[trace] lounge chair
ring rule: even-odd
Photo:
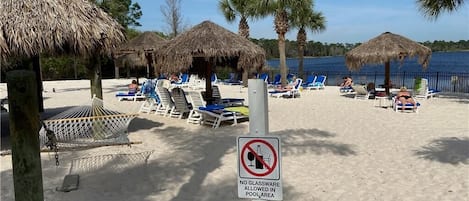
[[[270,87],[275,87],[281,84],[281,76],[280,74],[276,74],[274,77],[274,80],[267,86]]]
[[[146,96],[146,100],[142,104],[139,110],[139,113],[150,113],[155,112],[160,102],[159,98],[156,92],[156,81],[149,79],[144,82],[144,83],[142,87],[142,91],[141,92]]]
[[[182,73],[178,82],[172,84],[173,87],[188,87],[189,83],[189,75],[185,73],[183,75]]]
[[[318,78],[314,75],[308,75],[306,80],[305,81],[304,83],[303,81],[302,87],[305,88],[312,86],[314,86],[312,85],[316,82],[314,81]]]
[[[316,80],[311,85],[306,88],[308,89],[324,89],[325,87],[325,82],[327,77],[324,75],[320,75],[318,76],[317,76]]]
[[[417,113],[419,108],[421,104],[413,97],[416,102],[417,107],[414,107],[414,104],[410,103],[408,103],[404,105],[394,96],[392,99],[393,109],[394,111],[398,112],[399,110],[404,111],[411,111]]]
[[[294,98],[300,96],[300,90],[299,90],[302,83],[302,79],[301,78],[297,78],[295,82],[296,82],[296,84],[292,89],[288,90],[277,90],[269,91],[270,96],[278,98],[281,97],[290,97]]]
[[[139,92],[135,93],[129,92],[117,92],[115,96],[119,101],[128,100],[136,101],[139,100],[143,100],[147,97],[145,95]]]
[[[168,115],[174,106],[174,102],[172,101],[171,96],[168,89],[164,87],[157,87],[157,92],[161,102],[160,103],[157,108],[155,113],[158,114],[160,114],[164,116]]]
[[[244,118],[248,118],[248,116],[243,115],[236,113],[238,112],[227,111],[224,109],[225,107],[221,105],[205,105],[201,92],[197,92],[191,91],[189,94],[193,107],[189,115],[188,119],[188,123],[193,123],[208,124],[212,126],[212,128],[218,128],[222,121],[233,121],[233,125],[237,124],[237,120]]]
[[[218,79],[217,75],[214,73],[211,75],[211,79],[212,85],[217,84],[219,80]]]
[[[365,85],[352,85],[352,88],[354,92],[355,97],[354,95],[355,100],[356,99],[360,98],[363,99],[369,99],[370,93],[367,89]]]
[[[171,95],[173,99],[174,103],[174,105],[171,109],[170,113],[169,114],[170,117],[178,117],[180,120],[186,113],[190,113],[192,107],[187,101],[185,93],[183,89],[176,87],[178,88],[173,88],[171,91]]]
[[[240,106],[244,105],[244,103],[245,99],[239,98],[222,98],[221,95],[219,88],[217,85],[213,85],[215,86],[212,86],[212,97],[216,100],[214,100],[216,104],[218,104],[222,105],[226,107],[235,106]]]
[[[205,82],[201,79],[197,76],[199,75],[192,74],[189,79],[188,86],[190,89],[197,90],[204,89],[205,87]]]
[[[414,92],[415,98],[421,98],[425,99],[432,98],[438,95],[439,93],[439,91],[433,89],[429,89],[428,83],[428,79],[424,78],[421,78],[421,80],[420,87],[416,88],[414,88]]]
[[[259,75],[258,79],[260,79],[264,80],[265,83],[269,83],[269,75],[267,73],[263,73]]]

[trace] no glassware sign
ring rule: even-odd
[[[281,177],[280,172],[280,138],[271,136],[269,137],[237,137],[238,157],[238,196],[241,198],[245,198],[271,200],[283,200]]]

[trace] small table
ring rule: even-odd
[[[390,106],[389,102],[390,100],[388,96],[375,96],[375,101],[374,106],[378,106],[377,102],[379,102],[379,107],[383,107],[387,108],[388,107]],[[384,99],[385,103],[384,106],[383,106],[382,102]]]

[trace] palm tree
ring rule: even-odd
[[[442,11],[452,12],[456,10],[464,5],[464,0],[417,0],[417,4],[419,5],[420,9],[423,13],[423,14],[431,19],[436,19]]]
[[[296,12],[292,12],[289,16],[291,27],[298,28],[297,39],[298,49],[299,65],[298,69],[299,77],[304,78],[304,48],[306,44],[307,36],[306,29],[309,29],[314,32],[320,32],[325,30],[325,19],[321,12],[313,12],[313,4],[312,0],[304,0],[301,4],[297,4],[298,7],[293,10]],[[304,3],[309,4],[309,7],[304,5]]]
[[[258,16],[254,12],[255,0],[220,0],[219,3],[219,9],[224,13],[225,19],[229,22],[234,22],[239,15],[240,20],[239,22],[238,29],[239,35],[247,39],[249,38],[249,26],[247,20],[251,17]],[[247,86],[248,76],[249,72],[243,69],[242,81],[244,86]]]
[[[295,12],[295,8],[299,8],[301,6],[295,6],[300,4],[304,6],[311,7],[307,3],[312,1],[308,0],[259,0],[257,6],[256,4],[257,13],[262,16],[269,15],[274,15],[274,20],[275,30],[278,35],[278,42],[280,67],[281,81],[283,87],[287,84],[286,74],[287,75],[286,57],[285,52],[285,35],[289,29],[289,24],[288,17],[289,13]]]

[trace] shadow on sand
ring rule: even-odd
[[[443,163],[447,163],[455,165],[462,164],[469,164],[469,138],[467,137],[459,138],[455,137],[447,138],[442,138],[434,140],[427,145],[423,147],[419,150],[414,151],[417,156],[424,159],[437,161]]]

